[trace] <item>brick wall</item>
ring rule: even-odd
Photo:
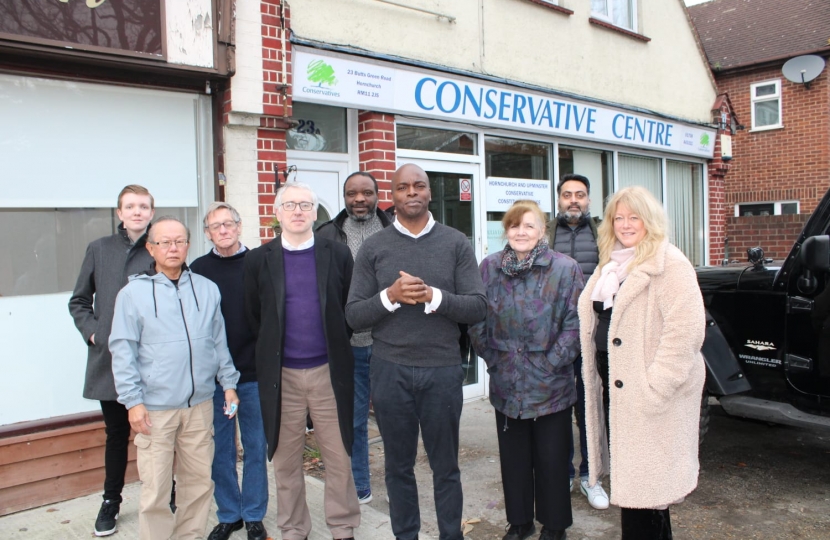
[[[754,247],[763,247],[766,256],[777,261],[785,259],[788,255],[793,244],[809,218],[809,214],[792,215],[729,217],[726,221],[726,232],[728,239],[729,260],[747,261],[746,254],[747,249]]]
[[[262,27],[263,97],[263,112],[257,132],[257,191],[260,238],[263,243],[271,240],[275,235],[272,225],[275,214],[273,203],[275,194],[275,170],[283,171],[286,166],[286,129],[288,125],[286,121],[292,114],[291,99],[291,76],[289,31],[290,14],[288,4],[279,0],[261,0]],[[279,178],[281,183],[285,181],[284,175],[280,173]]]
[[[725,178],[725,194],[727,207],[733,207],[737,203],[788,200],[800,200],[800,213],[810,213],[830,186],[830,87],[827,69],[811,84],[810,89],[790,82],[782,76],[780,65],[737,74],[717,75],[719,91],[728,93],[738,119],[747,128],[737,132],[733,138],[733,156],[729,173]],[[775,79],[781,79],[783,128],[765,131],[751,132],[751,107],[750,84]]]
[[[392,205],[391,192],[391,179],[396,167],[396,147],[394,119],[394,115],[361,110],[358,117],[358,137],[360,170],[371,173],[378,180],[379,194],[379,206],[385,209]]]

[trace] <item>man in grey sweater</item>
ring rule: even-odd
[[[433,473],[435,503],[441,540],[460,540],[463,500],[458,463],[459,424],[463,399],[462,386],[464,378],[459,347],[459,323],[474,324],[486,316],[486,297],[471,244],[464,234],[435,222],[428,208],[431,196],[428,177],[420,167],[407,163],[397,170],[392,179],[392,193],[397,219],[391,226],[366,239],[356,257],[352,284],[346,308],[347,323],[354,328],[372,328],[373,352],[371,371],[372,399],[385,450],[385,473],[393,532],[398,540],[416,540],[420,529],[420,515],[414,470],[419,430],[422,435]]]

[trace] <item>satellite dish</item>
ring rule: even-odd
[[[807,89],[809,89],[809,82],[813,80],[819,76],[825,67],[825,60],[819,56],[813,55],[805,55],[792,58],[785,63],[782,69],[784,77],[790,81],[797,84],[804,84]]]

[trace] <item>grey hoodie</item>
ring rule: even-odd
[[[216,285],[206,278],[192,273],[185,267],[176,285],[162,273],[130,276],[129,283],[118,293],[109,341],[114,379],[119,402],[129,409],[143,403],[148,410],[166,410],[192,407],[212,398],[217,377],[224,390],[235,389],[240,375],[234,367],[227,345],[225,325],[220,306],[220,294]]]

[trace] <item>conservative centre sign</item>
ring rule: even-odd
[[[716,131],[663,118],[566,99],[551,94],[529,91],[520,88],[483,83],[460,77],[447,77],[438,72],[417,71],[387,64],[363,62],[347,57],[321,54],[304,50],[294,50],[294,100],[404,114],[553,135],[557,135],[708,158],[713,156]]]

